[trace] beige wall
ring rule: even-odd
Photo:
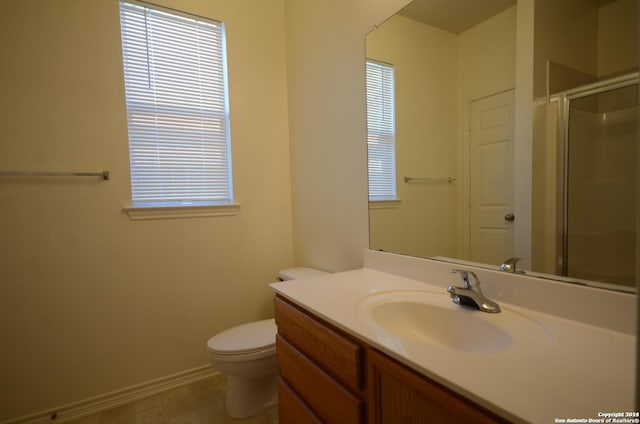
[[[549,60],[549,92],[553,94],[601,79],[633,71],[638,67],[637,54],[637,0],[618,0],[598,8],[594,3],[581,0],[571,0],[560,2],[548,0],[536,0],[535,82],[536,86],[535,97],[543,97],[546,93],[547,72],[546,64]]]
[[[515,88],[516,81],[516,53],[517,7],[513,6],[476,26],[458,35],[458,123],[459,157],[458,161],[459,189],[459,200],[458,216],[460,229],[458,232],[460,257],[469,258],[469,208],[463,206],[469,204],[470,195],[469,172],[469,126],[470,102],[498,93]],[[521,138],[516,138],[517,143]]]
[[[164,0],[158,2],[224,21],[227,28],[232,143],[235,195],[242,207],[238,216],[131,222],[122,209],[130,200],[127,138],[120,45],[118,5],[117,0],[5,0],[0,18],[0,80],[3,86],[0,104],[0,170],[110,170],[111,181],[53,179],[1,178],[0,189],[0,421],[93,396],[208,364],[205,342],[213,334],[232,325],[272,315],[271,292],[267,285],[281,268],[293,265],[292,228],[285,62],[284,3],[280,0]]]
[[[371,208],[370,213],[370,238],[371,248],[403,253],[421,257],[436,256],[457,256],[457,184],[437,183],[405,183],[403,177],[444,178],[457,175],[457,94],[458,90],[457,69],[457,35],[402,16],[396,15],[367,36],[366,51],[368,58],[393,64],[395,72],[396,152],[397,194],[402,203],[392,208]]]
[[[535,0],[535,6],[534,97],[539,98],[546,96],[546,64],[548,60],[560,64],[589,75],[597,75],[597,53],[596,49],[598,33],[598,9],[593,3],[582,0]]]
[[[600,78],[615,74],[637,70],[638,64],[638,0],[619,0],[599,8],[598,13],[598,43],[597,47],[598,55],[597,71]]]
[[[467,128],[470,101],[513,88],[515,84],[516,7],[514,6],[460,34],[454,34],[399,15],[389,20],[367,36],[367,57],[393,64],[396,72],[396,141],[399,207],[370,210],[371,229],[370,236],[372,248],[420,256],[443,256],[465,258],[465,236],[468,232],[466,211],[468,184],[468,161]],[[417,177],[457,177],[455,184],[407,184],[402,180],[405,175]]]
[[[510,89],[515,87],[516,20],[517,6],[512,6],[484,22],[464,32],[459,35],[459,59],[458,74],[460,90],[459,94],[466,109],[468,100],[481,98],[496,93]]]
[[[363,258],[362,250],[368,247],[365,86],[365,34],[407,4],[409,0],[315,0],[311,1],[285,0],[286,10],[288,91],[292,168],[295,261],[297,265],[315,266],[332,272],[361,267]]]

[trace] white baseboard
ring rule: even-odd
[[[171,375],[94,397],[25,416],[0,422],[0,424],[44,424],[61,423],[117,407],[178,387],[218,374],[211,366],[206,365]],[[51,418],[55,415],[55,419]]]

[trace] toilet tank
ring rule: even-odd
[[[328,274],[326,272],[311,268],[299,267],[295,268],[290,268],[284,269],[279,272],[278,277],[281,281],[293,280],[314,277]]]

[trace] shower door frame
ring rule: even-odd
[[[560,275],[568,278],[568,264],[567,257],[569,240],[568,227],[568,199],[569,135],[569,114],[571,101],[605,92],[638,84],[640,80],[640,72],[636,72],[588,84],[556,94],[549,99],[550,102],[557,101],[558,105],[557,110],[557,136],[560,141],[558,154],[560,159],[558,165],[560,167],[558,175],[563,176],[559,182],[559,190],[561,197],[562,210],[559,214],[559,227],[561,239],[561,254],[556,260],[556,266]]]

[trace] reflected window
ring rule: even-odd
[[[394,77],[394,69],[392,65],[367,59],[366,66],[367,127],[368,171],[369,201],[396,200],[395,134]]]

